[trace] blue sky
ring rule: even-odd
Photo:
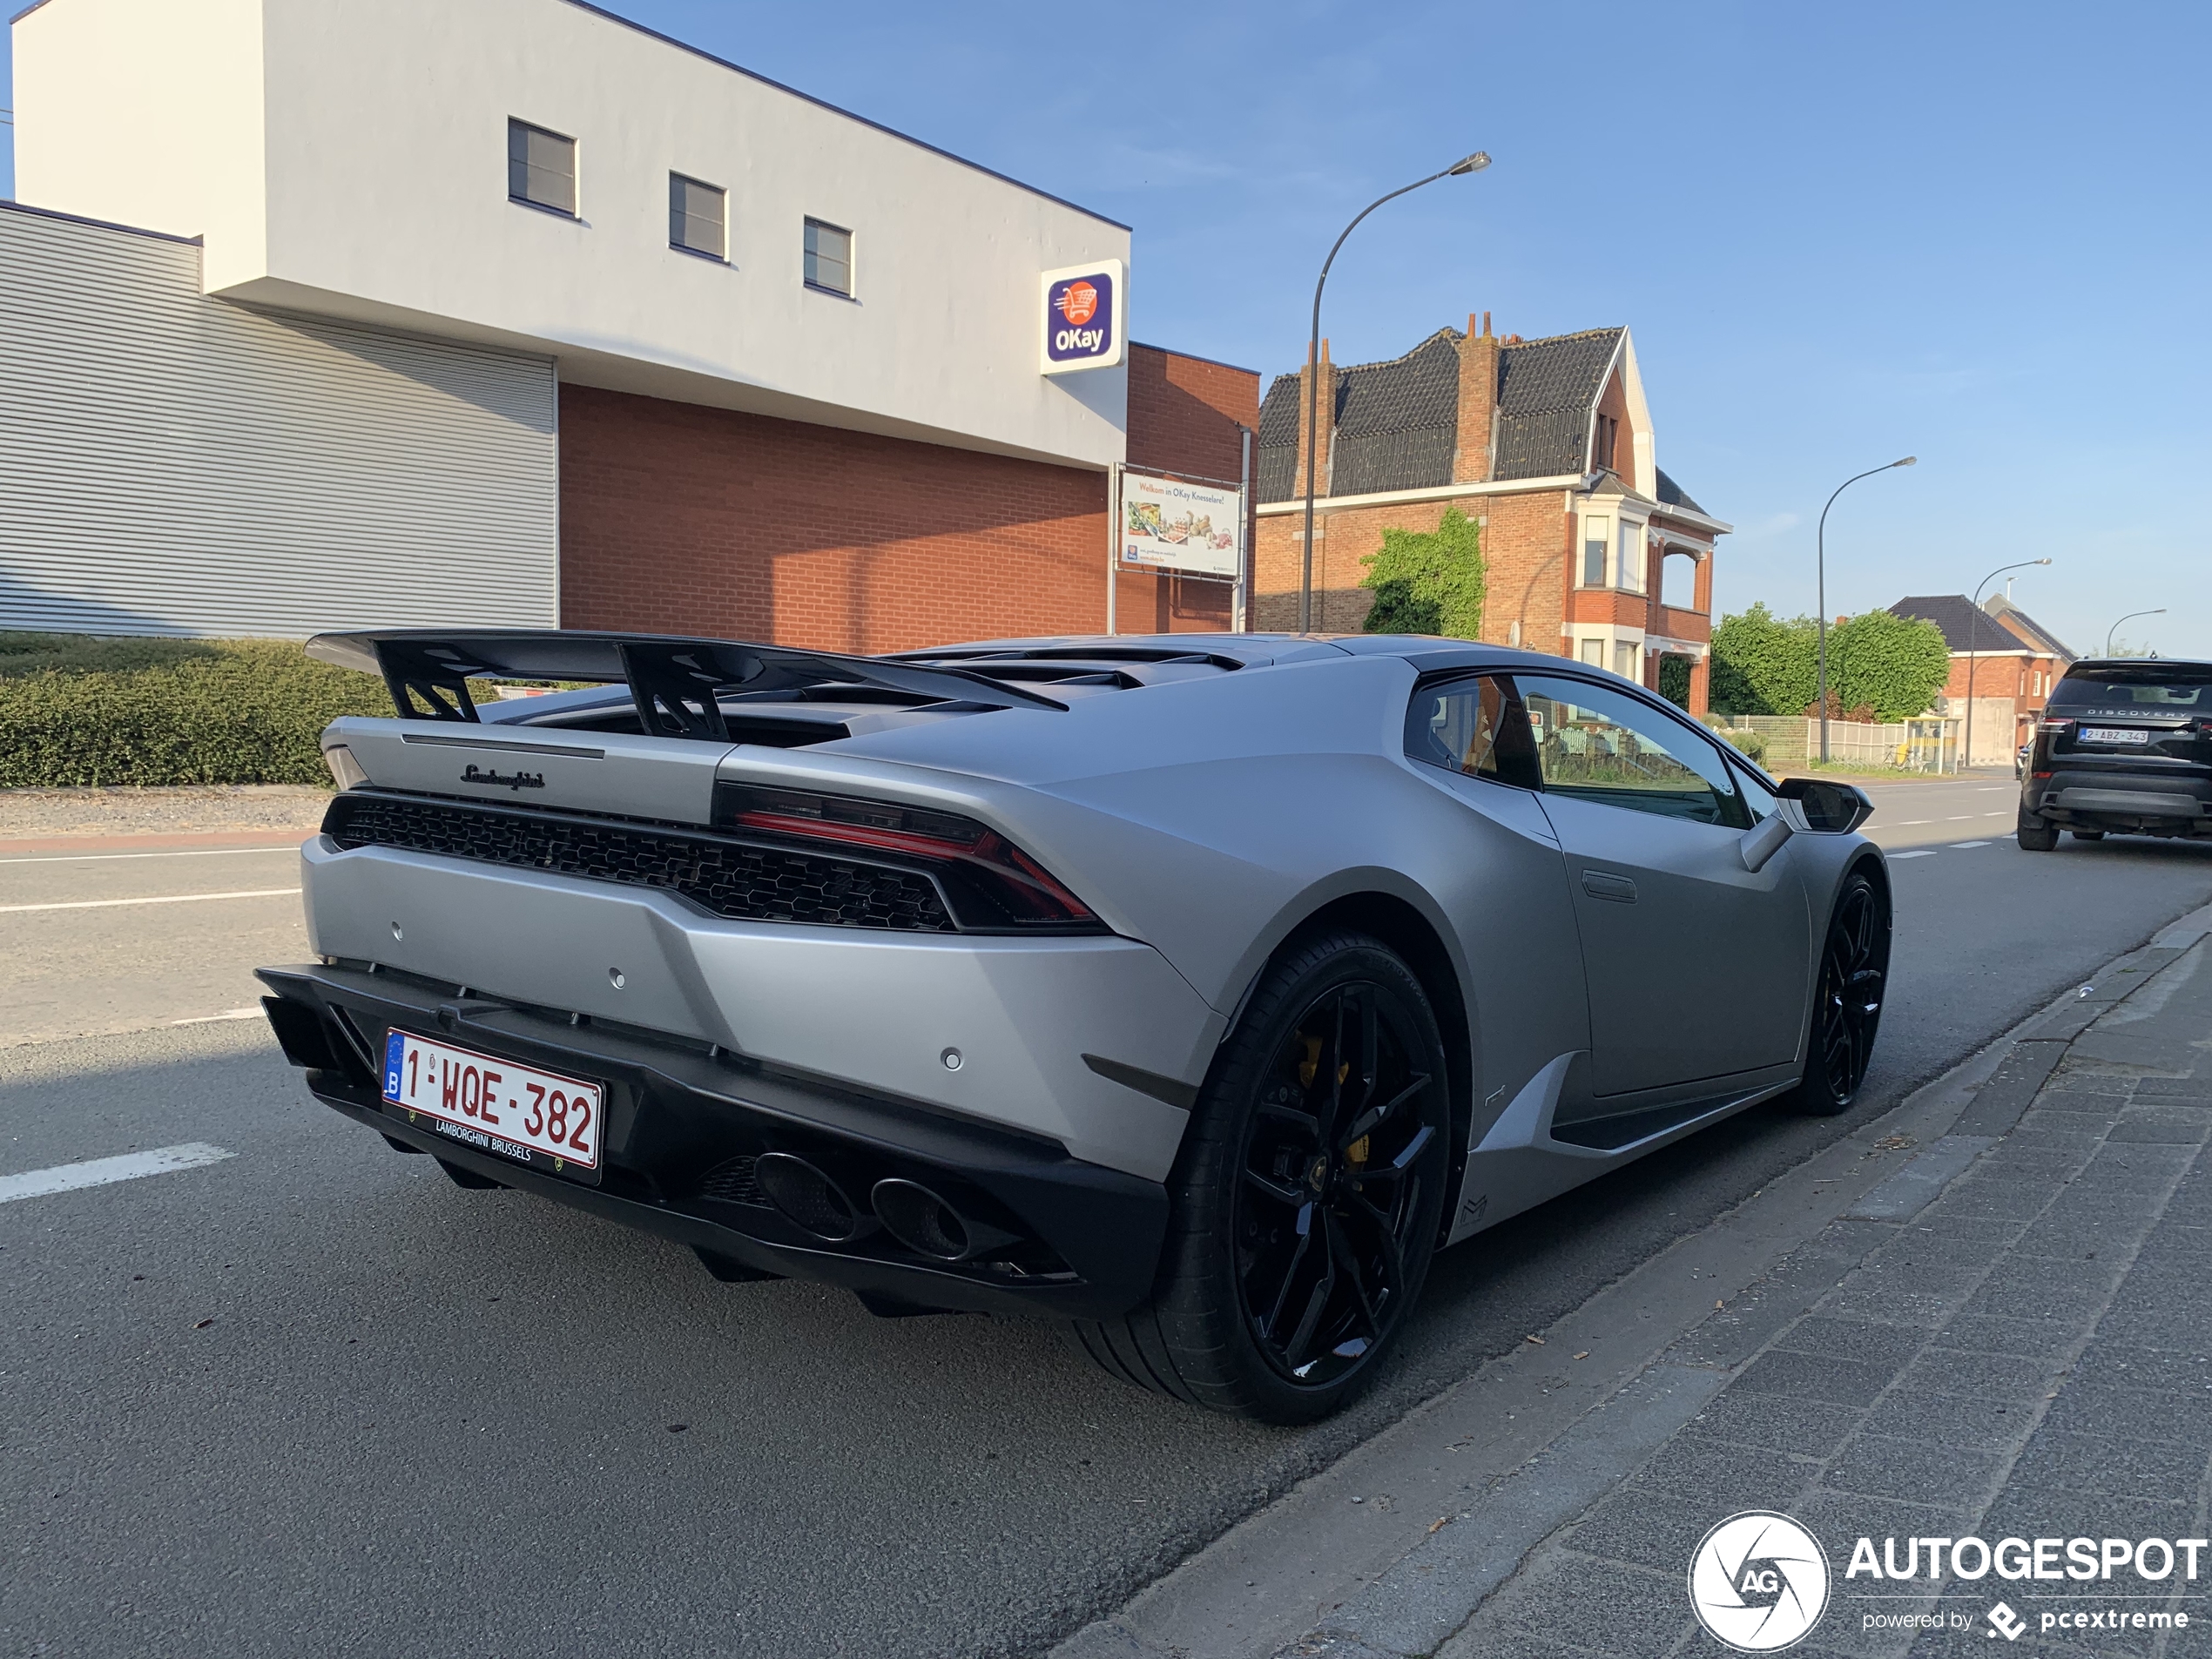
[[[2050,556],[2053,567],[2021,572],[2015,599],[2084,651],[2125,610],[2170,607],[2123,631],[2169,654],[2212,651],[2211,537],[2189,505],[2212,448],[2205,321],[2211,101],[2202,85],[2212,10],[2202,5],[1582,3],[1568,6],[1338,3],[914,6],[856,0],[834,9],[703,0],[620,0],[621,13],[1136,226],[1132,319],[1136,337],[1275,373],[1297,366],[1317,264],[1344,221],[1375,196],[1480,146],[1497,158],[1489,173],[1435,184],[1370,219],[1339,260],[1324,318],[1339,363],[1392,355],[1478,309],[1524,336],[1626,322],[1635,331],[1664,467],[1711,511],[1737,525],[1717,565],[1720,607],[1813,608],[1813,521],[1836,482],[1908,452],[1921,464],[1855,485],[1830,517],[1830,610],[1857,612],[1911,593],[1966,592],[1993,565]],[[0,126],[0,192],[13,184]]]

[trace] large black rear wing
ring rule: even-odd
[[[480,718],[467,684],[471,677],[629,685],[644,732],[731,741],[719,699],[724,693],[772,694],[845,685],[900,693],[921,702],[992,709],[1031,708],[1065,711],[1066,704],[966,669],[740,642],[580,631],[486,631],[428,630],[317,635],[307,642],[307,653],[322,662],[381,675],[401,717],[469,722]]]

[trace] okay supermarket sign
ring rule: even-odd
[[[1126,287],[1125,266],[1117,260],[1044,273],[1042,280],[1042,373],[1052,374],[1118,365],[1123,360],[1125,341]]]

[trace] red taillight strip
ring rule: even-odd
[[[733,821],[740,826],[937,858],[960,858],[974,851],[970,845],[913,833],[756,810],[737,812]]]
[[[987,829],[973,845],[907,832],[759,810],[743,810],[733,814],[732,822],[737,826],[824,841],[906,853],[914,856],[960,862],[978,867],[1000,880],[1032,889],[1064,913],[1066,921],[1088,921],[1096,920],[1090,909],[1022,850]]]

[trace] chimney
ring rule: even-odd
[[[1469,314],[1467,333],[1460,347],[1457,409],[1457,440],[1452,471],[1453,482],[1487,482],[1493,475],[1492,441],[1498,384],[1500,341],[1491,334],[1488,313],[1484,313],[1480,334],[1475,334],[1475,316]]]
[[[1318,463],[1315,494],[1325,498],[1330,492],[1330,466],[1333,436],[1337,373],[1330,359],[1330,342],[1325,337],[1320,341],[1317,413],[1321,432],[1318,453],[1310,443],[1307,425],[1309,388],[1304,374],[1314,368],[1310,359],[1298,388],[1299,434],[1293,494],[1302,499],[1306,489],[1307,456],[1313,455]]]

